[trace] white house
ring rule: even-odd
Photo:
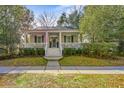
[[[79,48],[81,46],[82,36],[81,36],[79,31],[78,30],[63,28],[65,29],[61,28],[63,29],[57,28],[35,28],[37,29],[27,30],[23,30],[22,33],[23,33],[21,39],[21,47],[26,48],[44,48],[45,50],[45,56],[62,56],[62,50],[65,48]],[[84,42],[86,41],[87,43],[87,40],[83,40]]]

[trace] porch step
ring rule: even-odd
[[[62,56],[59,48],[48,48],[45,56],[50,57],[52,56],[53,57],[59,56],[57,57]]]
[[[48,60],[49,61],[57,61],[62,58],[64,57],[60,56],[45,56],[44,58]]]

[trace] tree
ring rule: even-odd
[[[16,51],[14,50],[18,47],[17,46],[20,42],[20,31],[23,27],[27,29],[30,27],[30,23],[31,23],[33,19],[33,15],[32,15],[31,11],[29,11],[26,7],[22,6],[0,6],[0,44],[4,46],[4,47],[7,51],[7,53],[11,53],[10,54],[14,52]]]
[[[80,18],[83,14],[83,6],[79,5],[81,6],[76,6],[72,7],[71,12],[68,17],[68,23],[71,28],[74,28],[79,29],[79,24]]]
[[[58,26],[62,26],[63,27],[67,26],[67,17],[65,12],[64,11],[57,22]]]
[[[74,11],[70,14],[69,15],[68,19],[68,23],[71,28],[79,28],[79,25],[80,15],[76,9],[75,11]]]
[[[80,29],[82,33],[88,34],[91,39],[92,42],[106,42],[116,40],[114,39],[118,40],[120,35],[119,33],[124,31],[124,30],[119,30],[123,23],[122,21],[121,23],[121,20],[124,16],[124,7],[122,6],[86,6],[84,9],[84,15],[81,17],[80,22]]]
[[[23,10],[24,14],[23,17],[22,21],[23,19],[22,28],[28,29],[33,28],[33,25],[32,25],[34,22],[34,16],[33,12],[28,9],[25,7],[24,8],[24,12]]]
[[[54,14],[50,13],[47,13],[45,12],[41,14],[40,15],[38,19],[39,23],[40,23],[41,27],[51,27],[55,26],[56,18]]]
[[[71,9],[70,13],[67,15],[64,11],[64,14],[63,12],[59,19],[57,23],[58,23],[59,26],[64,27],[68,27],[72,28],[79,29],[79,22],[80,18],[82,15],[83,14],[82,9],[83,11],[83,6],[73,6]]]

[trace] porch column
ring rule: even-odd
[[[46,31],[45,40],[46,46],[47,48],[48,42],[48,32]]]
[[[81,41],[80,38],[80,34],[78,34],[78,43],[82,42]]]
[[[62,56],[62,49],[61,38],[61,32],[59,32],[59,46],[61,54]]]
[[[81,44],[81,40],[80,39],[81,35],[79,33],[78,35],[78,48],[80,48]]]
[[[59,32],[59,46],[61,46],[61,32]]]

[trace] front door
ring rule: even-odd
[[[49,47],[52,48],[58,48],[59,46],[58,37],[50,37]]]

